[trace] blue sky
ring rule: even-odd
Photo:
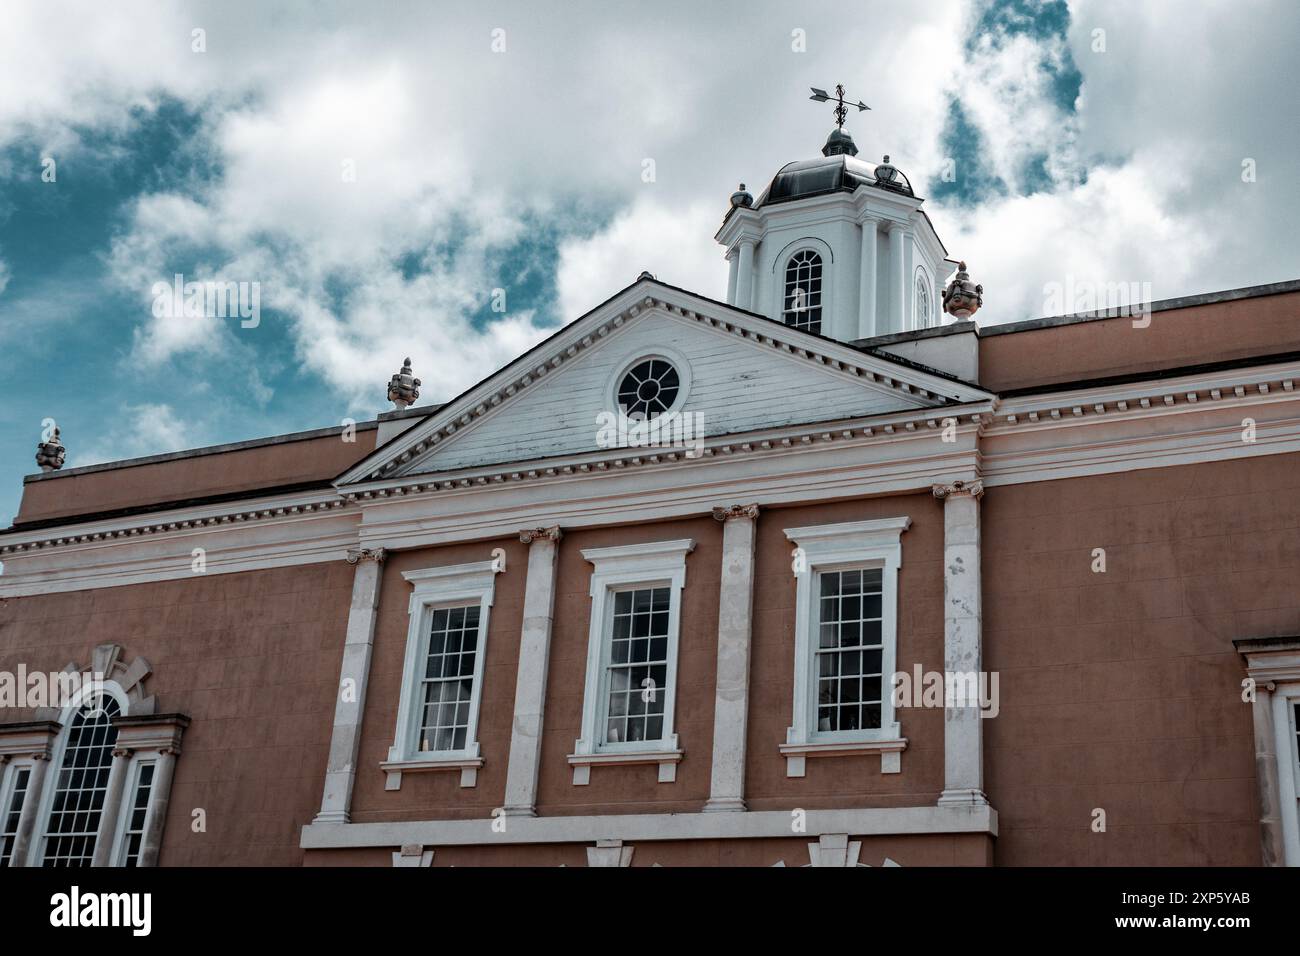
[[[815,154],[832,122],[827,108],[807,101],[807,87],[842,83],[874,108],[849,122],[865,159],[887,152],[918,186],[942,239],[987,288],[983,321],[1012,321],[1041,315],[1044,283],[1068,277],[1150,282],[1156,298],[1293,278],[1299,144],[1292,99],[1300,22],[1293,4],[1259,2],[1218,10],[1114,0],[820,4],[662,2],[642,11],[602,4],[393,4],[129,3],[100,5],[13,3],[0,48],[0,526],[12,521],[44,418],[58,421],[72,466],[329,425],[383,411],[385,379],[411,354],[427,402],[452,396],[649,269],[665,280],[721,298],[726,269],[712,236],[738,180],[757,193],[782,163]],[[152,284],[174,275],[260,283],[262,321],[161,319],[152,313]],[[55,160],[55,181],[42,181],[45,158]],[[505,290],[505,312],[492,310],[496,289]],[[1258,169],[1254,181],[1242,182],[1244,160]]]

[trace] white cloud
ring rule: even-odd
[[[712,237],[738,180],[757,192],[784,162],[814,155],[831,123],[827,107],[807,102],[805,88],[842,82],[874,108],[850,121],[864,158],[886,153],[918,183],[939,166],[947,94],[956,91],[985,139],[990,166],[1015,187],[1028,157],[1046,149],[1057,181],[1049,193],[991,201],[971,211],[927,204],[940,234],[986,286],[989,321],[1037,316],[1044,282],[1067,274],[1150,281],[1159,295],[1283,278],[1294,270],[1286,227],[1296,212],[1294,163],[1300,151],[1287,94],[1294,57],[1279,55],[1295,32],[1296,13],[1279,2],[1249,15],[1103,0],[1076,0],[1070,40],[1014,38],[964,49],[965,6],[954,1],[906,7],[906,16],[887,18],[833,4],[750,4],[739,8],[683,2],[658,3],[653,16],[613,5],[573,4],[561,16],[522,2],[483,12],[429,5],[386,8],[382,19],[342,2],[298,8],[205,4],[17,5],[0,40],[0,145],[26,137],[53,149],[76,150],[80,130],[125,129],[131,108],[177,97],[202,117],[201,144],[222,172],[207,188],[140,196],[109,259],[117,281],[141,302],[134,358],[156,364],[180,352],[258,349],[261,339],[231,322],[158,321],[148,313],[149,291],[183,256],[197,259],[200,276],[262,282],[263,308],[285,312],[299,359],[355,406],[377,407],[387,377],[411,354],[427,401],[450,398],[548,333],[510,287],[511,312],[476,324],[495,286],[516,280],[500,257],[541,222],[563,225],[557,281],[559,316],[568,322],[648,269],[666,281],[720,297],[727,271]],[[1070,49],[1086,79],[1078,117],[1059,108],[1037,62],[1059,62]],[[1234,186],[1241,156],[1259,156],[1262,177],[1252,193]],[[1108,53],[1090,53],[1091,28],[1108,26]],[[208,53],[190,51],[191,29],[206,28]],[[490,30],[507,30],[507,53],[492,53]],[[795,28],[807,30],[808,53],[790,50]],[[646,158],[655,160],[655,183],[640,180]],[[344,160],[355,161],[355,183],[341,177]],[[413,278],[400,264],[411,257],[421,263]],[[1273,56],[1250,55],[1262,43]]]
[[[643,270],[649,271],[662,281],[720,300],[726,297],[726,270],[720,247],[711,238],[721,222],[715,203],[702,200],[678,209],[644,197],[616,217],[609,227],[591,236],[571,239],[561,245],[558,272],[558,290],[561,313],[575,319],[634,281]]]
[[[107,421],[107,430],[94,441],[71,454],[68,467],[78,467],[108,461],[114,461],[165,453],[200,446],[193,424],[183,419],[167,403],[145,403],[125,407]]]

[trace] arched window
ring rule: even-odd
[[[42,865],[54,867],[89,866],[94,854],[118,731],[110,721],[122,712],[118,702],[111,693],[99,693],[90,697],[75,711],[71,721],[56,780],[44,836]]]
[[[915,278],[915,328],[919,329],[928,327],[932,321],[932,295],[928,277],[923,269],[918,269]]]
[[[787,325],[815,333],[821,333],[823,265],[821,255],[810,249],[803,249],[791,256],[786,265],[782,314],[782,319]]]

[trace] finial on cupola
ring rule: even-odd
[[[414,403],[419,397],[418,387],[422,384],[420,379],[413,377],[411,363],[411,359],[407,356],[400,371],[391,377],[388,389],[388,399],[396,405],[398,410],[404,409]]]
[[[740,183],[738,190],[731,195],[730,200],[731,207],[753,207],[754,197],[748,192],[744,183]]]
[[[42,471],[47,472],[61,469],[64,465],[66,450],[59,437],[61,433],[56,425],[49,434],[49,439],[38,443],[35,459]]]
[[[860,112],[870,110],[870,107],[860,100],[856,103],[846,103],[843,84],[836,84],[834,97],[823,89],[812,87],[810,99],[817,102],[836,102],[834,113],[836,120],[836,129],[832,130],[822,150],[823,155],[827,157],[834,155],[844,154],[852,157],[857,155],[858,150],[850,134],[844,131],[843,127],[850,108],[855,108]]]
[[[982,305],[982,285],[974,283],[970,278],[965,261],[960,261],[956,274],[944,291],[942,301],[944,312],[952,315],[959,320],[970,319]]]

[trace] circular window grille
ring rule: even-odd
[[[651,419],[667,411],[677,399],[681,386],[679,374],[672,364],[663,359],[656,358],[639,362],[626,372],[619,383],[617,391],[617,402],[627,417]]]

